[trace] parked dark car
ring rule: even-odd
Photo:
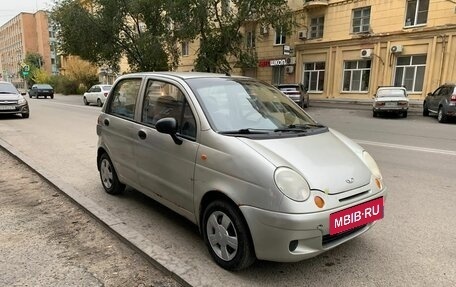
[[[28,103],[24,96],[27,93],[20,93],[11,83],[7,82],[0,81],[0,114],[21,114],[23,118],[28,118],[30,113]]]
[[[428,116],[432,114],[437,115],[437,120],[441,123],[447,122],[451,118],[456,117],[456,83],[446,84],[442,85],[438,88],[432,93],[428,93],[423,103],[423,116]]]
[[[29,96],[30,98],[35,97],[35,98],[42,97],[46,98],[49,97],[52,99],[54,98],[54,89],[48,84],[34,84],[29,91]]]
[[[276,86],[278,89],[301,107],[306,109],[309,105],[309,95],[305,89],[302,84],[280,84]]]

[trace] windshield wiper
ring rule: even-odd
[[[279,128],[274,130],[274,132],[304,132],[310,129],[315,128],[325,128],[325,126],[320,124],[304,124],[296,125],[292,124],[285,128]]]
[[[249,128],[244,128],[246,129],[242,129],[230,131],[224,131],[218,132],[221,134],[267,134],[271,132],[269,131],[261,130],[257,130]]]

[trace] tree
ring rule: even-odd
[[[199,40],[200,45],[195,66],[197,71],[230,72],[233,62],[240,67],[256,65],[256,56],[243,46],[245,37],[242,27],[247,23],[253,23],[257,26],[264,25],[280,28],[285,32],[290,31],[293,24],[290,15],[291,11],[288,7],[286,0],[121,0],[60,0],[53,10],[52,17],[59,31],[60,47],[63,53],[72,54],[99,65],[106,64],[111,67],[117,65],[122,55],[126,55],[132,71],[156,71],[172,69],[177,66],[179,58],[178,42],[183,41]]]
[[[165,11],[166,1],[136,0],[94,0],[90,1],[66,0],[61,0],[54,8],[52,16],[58,27],[60,38],[59,46],[64,54],[78,55],[83,59],[99,65],[117,66],[122,55],[126,56],[133,71],[169,70],[173,64],[177,63],[178,56],[175,40],[171,35],[169,18]]]
[[[38,53],[30,52],[31,53],[27,53],[25,58],[24,62],[29,65],[30,69],[36,68],[39,69],[44,65],[44,61],[42,56]]]
[[[86,89],[95,84],[99,81],[97,73],[98,73],[97,67],[86,61],[84,61],[76,57],[69,57],[66,62],[65,71],[65,76],[70,80],[76,82],[78,86],[83,85],[83,89]]]
[[[199,71],[218,72],[228,72],[233,68],[232,63],[240,67],[254,67],[257,60],[255,54],[244,46],[245,35],[242,28],[249,23],[253,28],[264,27],[280,28],[285,33],[289,32],[295,24],[286,0],[177,0],[172,3],[173,19],[180,30],[179,38],[192,37],[193,32],[194,39],[199,38],[200,42],[195,68]]]

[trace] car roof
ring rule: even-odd
[[[240,76],[232,75],[234,76],[218,73],[196,72],[171,72],[165,71],[167,72],[148,72],[134,73],[124,75],[126,76],[166,76],[179,78],[184,80],[188,79],[201,78],[245,78],[247,79],[249,77]]]
[[[278,84],[277,87],[281,87],[290,86],[296,87],[300,86],[300,84],[292,83],[290,84]]]
[[[406,88],[405,87],[389,86],[382,86],[377,88],[379,89],[377,90],[394,90],[398,89],[407,91],[406,90]]]

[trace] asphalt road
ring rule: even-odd
[[[293,264],[258,262],[251,268],[237,273],[232,273],[222,270],[213,263],[195,226],[186,220],[135,191],[131,190],[121,196],[115,197],[105,194],[100,184],[96,167],[96,140],[95,125],[100,108],[93,106],[83,106],[80,97],[57,96],[54,100],[30,99],[31,119],[9,118],[0,120],[0,143],[11,147],[40,167],[39,171],[49,175],[63,186],[72,189],[78,196],[118,221],[108,226],[119,232],[130,231],[128,240],[187,282],[195,286],[421,286],[456,286],[456,221],[454,176],[456,172],[456,124],[438,124],[435,118],[427,118],[414,114],[405,119],[399,118],[373,118],[369,107],[354,109],[318,105],[307,110],[314,118],[356,140],[368,150],[378,162],[389,190],[384,219],[366,234],[316,258]]]

